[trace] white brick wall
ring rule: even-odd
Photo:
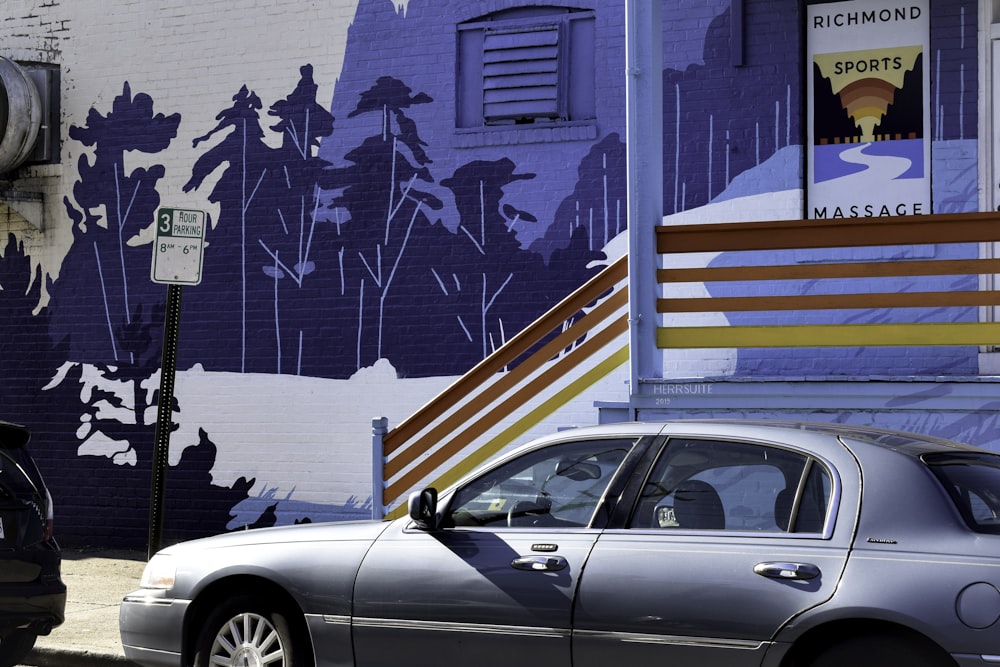
[[[21,225],[12,230],[24,236],[29,250],[47,273],[57,277],[60,263],[73,238],[61,200],[76,178],[75,166],[85,149],[67,137],[70,125],[84,125],[91,108],[105,115],[127,80],[133,94],[143,92],[153,97],[155,113],[182,115],[178,135],[168,150],[155,156],[156,163],[165,165],[167,174],[158,187],[164,205],[213,211],[213,206],[205,199],[209,186],[185,195],[181,189],[203,147],[194,150],[192,140],[210,130],[214,113],[227,107],[244,82],[263,101],[262,118],[273,102],[286,96],[302,65],[313,64],[320,103],[328,106],[343,60],[347,32],[357,7],[355,0],[277,2],[260,0],[167,0],[163,2],[76,0],[65,2],[41,0],[5,0],[0,28],[0,55],[19,61],[59,64],[62,78],[62,165],[31,168],[17,187],[46,193],[46,220],[43,234]],[[150,156],[139,154],[130,157],[141,167]]]

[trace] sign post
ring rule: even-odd
[[[170,434],[173,429],[172,417],[182,286],[200,284],[207,216],[204,211],[162,208],[157,213],[156,232],[150,277],[155,282],[167,284],[167,299],[163,335],[160,385],[157,406],[157,416],[152,467],[148,551],[149,558],[161,548],[163,522],[166,472],[169,464],[169,446]]]

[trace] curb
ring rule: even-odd
[[[21,664],[33,667],[108,667],[112,666],[127,667],[139,667],[133,662],[126,659],[124,655],[120,654],[86,650],[56,649],[36,646],[22,662]]]

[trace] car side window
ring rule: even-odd
[[[754,443],[691,439],[672,439],[667,444],[644,487],[630,524],[631,528],[716,531],[821,533],[824,529],[832,486],[830,474],[819,461],[801,453]]]
[[[488,472],[456,492],[444,517],[442,527],[458,527],[467,526],[548,528],[555,527],[577,527],[589,525],[612,478],[634,444],[631,439],[607,439],[564,443],[529,452]]]

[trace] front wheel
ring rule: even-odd
[[[298,641],[288,616],[273,605],[251,596],[240,596],[227,601],[209,615],[197,640],[194,664],[198,667],[304,667],[311,662],[307,649]]]
[[[908,667],[955,667],[954,661],[941,649],[925,640],[913,639],[891,636],[872,636],[855,637],[844,640],[824,650],[809,663],[809,667],[880,667],[887,665],[904,665]]]

